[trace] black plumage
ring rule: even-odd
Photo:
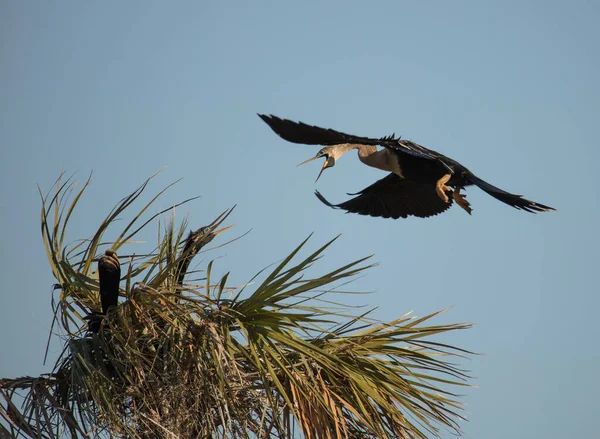
[[[114,251],[106,250],[104,255],[100,259],[98,263],[99,281],[100,286],[99,291],[102,309],[102,314],[106,314],[110,308],[118,306],[119,286],[121,276],[120,263],[117,255]]]
[[[347,143],[357,144],[385,146],[399,151],[400,153],[424,159],[435,159],[441,155],[413,142],[396,138],[395,134],[377,139],[357,136],[347,134],[330,129],[326,129],[305,124],[301,122],[295,122],[272,115],[268,116],[259,114],[259,117],[269,125],[279,136],[288,141],[293,143],[315,145],[335,145]]]
[[[469,204],[459,192],[464,187],[475,185],[493,197],[515,208],[533,213],[555,210],[551,207],[525,199],[520,195],[509,193],[490,184],[479,178],[464,166],[452,159],[409,140],[405,140],[394,135],[378,138],[362,137],[279,118],[272,115],[258,115],[272,130],[284,139],[294,143],[329,146],[346,144],[380,146],[392,152],[397,162],[396,172],[391,174],[359,192],[357,197],[339,204],[332,204],[316,191],[317,198],[328,206],[343,209],[353,213],[389,218],[405,218],[410,215],[421,217],[426,217],[438,214],[448,209],[453,201],[446,196],[452,194],[455,201],[470,213]],[[441,184],[444,189],[442,194],[436,192],[436,186]],[[327,158],[326,147],[317,155]],[[447,186],[453,187],[455,191],[451,192]]]
[[[389,175],[364,189],[357,194],[358,196],[340,204],[336,205],[329,203],[317,190],[315,193],[319,200],[330,207],[342,209],[350,213],[354,213],[376,217],[391,218],[395,219],[406,218],[410,215],[422,218],[433,216],[445,211],[450,207],[452,202],[444,202],[436,193],[434,185],[416,183],[399,177],[391,172]]]

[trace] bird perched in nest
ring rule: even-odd
[[[121,275],[120,261],[115,251],[110,250],[106,250],[104,255],[98,260],[99,292],[101,303],[101,312],[94,311],[83,318],[88,321],[88,331],[92,333],[98,333],[102,324],[102,321],[110,309],[117,307],[119,295],[119,287]]]
[[[272,130],[285,140],[294,143],[325,146],[312,158],[302,164],[321,158],[325,159],[317,180],[325,169],[333,167],[338,159],[345,153],[354,149],[358,151],[359,160],[366,165],[389,172],[387,176],[355,194],[349,194],[358,196],[339,204],[333,204],[328,201],[316,190],[315,193],[319,200],[330,207],[346,210],[347,212],[386,218],[429,217],[446,211],[454,201],[470,215],[473,210],[461,190],[468,186],[475,185],[493,197],[515,208],[533,213],[554,210],[554,208],[528,200],[519,195],[512,194],[496,187],[479,178],[464,166],[452,159],[409,140],[404,140],[394,135],[380,138],[361,137],[279,118],[275,116],[258,114],[260,118],[270,126]]]

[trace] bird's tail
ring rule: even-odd
[[[512,194],[496,187],[479,178],[472,174],[467,177],[471,182],[490,195],[495,198],[517,209],[533,213],[539,212],[554,211],[557,209],[528,200],[521,195]]]

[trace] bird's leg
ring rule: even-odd
[[[436,190],[437,194],[440,198],[441,199],[447,203],[451,201],[449,199],[445,192],[451,192],[451,188],[449,188],[446,184],[450,179],[451,178],[451,174],[446,174],[437,181],[436,186]]]
[[[466,195],[460,193],[460,190],[463,188],[459,186],[456,186],[453,192],[453,197],[454,201],[470,215],[471,215],[472,209],[470,206],[470,204],[466,199]]]

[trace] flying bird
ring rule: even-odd
[[[318,175],[317,181],[325,169],[333,167],[338,159],[345,153],[354,149],[358,151],[359,160],[366,165],[389,172],[389,174],[356,194],[348,194],[358,196],[339,204],[333,204],[328,201],[316,190],[315,193],[319,200],[329,207],[346,210],[347,212],[386,218],[429,217],[446,211],[451,205],[453,200],[470,215],[473,210],[461,190],[468,186],[475,185],[493,197],[515,208],[533,213],[555,210],[551,207],[528,200],[519,195],[512,194],[496,187],[479,178],[458,162],[437,152],[424,147],[414,142],[393,135],[380,138],[362,137],[279,118],[275,116],[258,114],[260,118],[271,127],[274,132],[287,141],[294,143],[325,146],[312,158],[300,164],[304,164],[323,157],[325,161]]]

